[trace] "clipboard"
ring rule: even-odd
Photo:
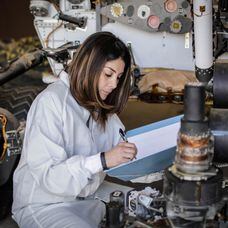
[[[153,173],[161,171],[171,165],[174,160],[176,149],[177,140],[177,136],[180,126],[180,121],[183,116],[184,115],[180,115],[150,124],[131,130],[126,133],[129,142],[135,143],[138,150],[137,159],[133,160],[129,162],[113,168],[106,171],[109,176],[112,176],[122,180],[127,181]]]

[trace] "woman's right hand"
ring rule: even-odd
[[[116,146],[114,147],[110,150],[106,152],[105,153],[105,158],[107,167],[110,168],[120,165],[120,164],[128,162],[132,160],[136,157],[137,151],[137,149],[134,143],[125,142],[121,142]]]

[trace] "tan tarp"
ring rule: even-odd
[[[172,70],[158,70],[156,71],[152,71],[145,74],[139,82],[138,85],[141,94],[147,92],[155,92],[154,89],[157,92],[161,92],[164,93],[169,91],[174,92],[182,92],[186,83],[191,82],[197,82],[197,80],[193,71]]]

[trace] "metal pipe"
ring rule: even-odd
[[[199,80],[200,81],[205,82],[209,82],[213,75],[213,42],[212,19],[212,0],[194,0],[193,2],[194,24],[194,30],[195,52],[195,61],[196,75]]]
[[[44,56],[43,51],[39,50],[38,50],[31,53],[27,53],[22,56],[18,59],[12,63],[10,65],[8,69],[7,67],[7,70],[1,73],[0,74],[0,86],[16,77],[34,67],[38,65],[43,62],[44,58]]]

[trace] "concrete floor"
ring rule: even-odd
[[[183,113],[183,106],[178,104],[172,104],[168,103],[160,104],[147,103],[134,99],[130,99],[128,102],[126,107],[124,111],[120,114],[120,118],[124,124],[126,128],[126,130],[130,130],[141,126],[167,118],[175,116]],[[11,216],[9,216],[4,220],[0,221],[0,228],[16,228],[18,227],[14,221],[12,220]],[[114,180],[112,179],[108,179],[121,184],[127,184],[128,186],[135,187],[135,184],[128,183],[124,183],[123,181]],[[156,187],[156,182],[154,187]],[[158,185],[160,186],[159,182]]]

